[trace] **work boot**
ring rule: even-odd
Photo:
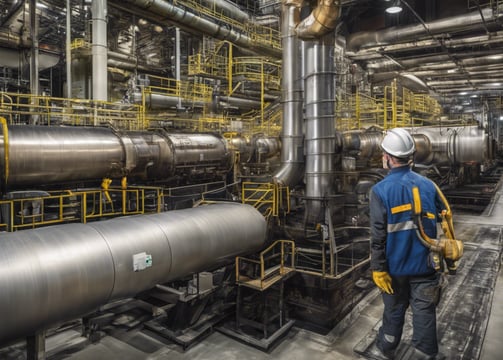
[[[394,352],[392,351],[388,351],[386,352],[380,349],[376,344],[376,342],[374,342],[369,348],[366,352],[367,358],[377,360],[390,360],[394,359]]]

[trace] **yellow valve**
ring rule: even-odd
[[[112,201],[111,197],[108,190],[109,190],[110,185],[112,182],[112,180],[108,178],[104,178],[102,182],[101,186],[104,192],[105,198],[106,196],[107,201],[111,203]]]

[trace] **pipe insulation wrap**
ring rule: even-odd
[[[0,324],[0,343],[11,341],[64,321],[81,316],[113,300],[129,297],[163,283],[228,262],[236,256],[256,251],[264,245],[266,234],[266,222],[262,215],[251,206],[234,203],[223,203],[213,205],[152,215],[126,217],[88,224],[68,224],[4,234],[0,238],[1,249],[0,258],[0,306],[2,317]],[[152,256],[152,266],[140,271],[133,271],[133,255],[144,252]]]

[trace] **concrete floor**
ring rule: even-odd
[[[320,335],[294,326],[277,345],[266,353],[230,338],[218,332],[213,332],[201,342],[184,351],[179,346],[145,332],[139,331],[124,332],[113,336],[106,336],[96,343],[91,344],[79,334],[77,330],[69,330],[47,340],[46,348],[50,359],[119,359],[123,360],[154,359],[187,360],[218,360],[241,359],[252,360],[267,359],[290,360],[339,360],[360,358],[353,350],[361,341],[373,333],[379,324],[382,312],[382,302],[377,289],[370,293],[348,319],[347,323],[342,323],[326,335]],[[441,347],[448,359],[469,359],[494,360],[502,358],[503,346],[501,335],[503,327],[503,275],[500,270],[502,241],[501,234],[503,227],[503,196],[500,188],[489,215],[478,216],[461,215],[455,217],[455,225],[458,237],[465,241],[468,249],[464,263],[455,279],[450,279],[450,288],[439,306],[439,335]],[[477,286],[481,286],[480,274],[477,263],[478,256],[485,258],[488,251],[495,259],[488,269],[494,281],[487,280],[486,295],[474,299],[471,294],[479,294]],[[494,234],[500,233],[499,239],[492,239],[489,243],[484,241],[481,228]],[[13,348],[7,352],[9,359],[24,359],[22,350],[17,351]],[[403,342],[407,342],[410,335],[405,330]],[[461,300],[464,305],[460,307],[458,302],[451,303],[453,299]],[[0,354],[0,358],[5,358],[5,349]],[[451,319],[462,316],[458,322]],[[482,309],[484,314],[477,313]]]

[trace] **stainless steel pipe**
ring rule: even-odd
[[[282,7],[281,28],[283,52],[282,81],[282,105],[283,105],[281,138],[282,144],[281,158],[282,166],[273,176],[274,180],[284,185],[292,187],[298,184],[303,175],[304,165],[304,158],[302,106],[302,91],[303,87],[301,73],[301,62],[300,42],[296,36],[295,31],[296,24],[300,21],[300,7],[301,1],[292,1],[284,0]]]
[[[2,318],[0,322],[0,343],[5,343],[57,324],[83,315],[110,301],[129,297],[163,283],[228,262],[236,256],[255,251],[264,245],[266,230],[266,222],[262,215],[251,206],[233,203],[221,204],[157,214],[121,218],[88,224],[67,224],[0,235],[0,306]],[[134,256],[143,253],[151,256],[151,266],[139,271],[134,271]]]

